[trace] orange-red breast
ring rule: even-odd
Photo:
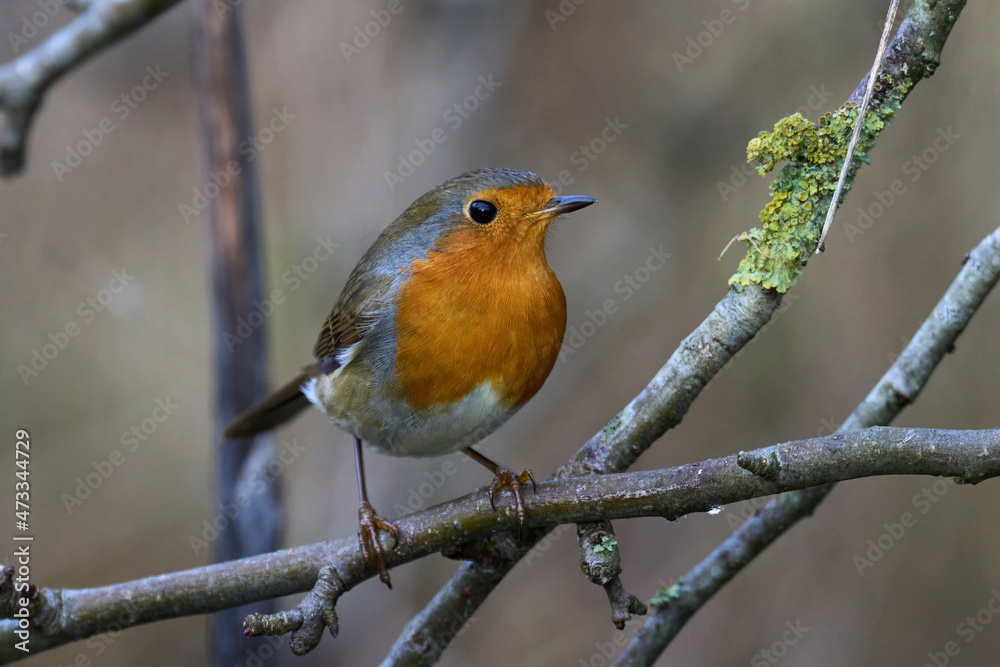
[[[273,427],[295,415],[310,402],[321,408],[336,425],[354,436],[361,499],[359,541],[366,557],[374,561],[383,582],[390,582],[376,528],[395,534],[395,528],[374,512],[367,500],[362,459],[362,442],[380,453],[398,456],[436,456],[461,449],[496,474],[489,499],[504,485],[513,490],[520,520],[525,518],[520,486],[533,480],[529,470],[518,476],[468,448],[501,425],[539,390],[556,361],[566,327],[566,302],[561,286],[545,257],[545,238],[550,223],[558,216],[593,204],[594,198],[559,195],[534,173],[505,169],[483,169],[462,174],[421,196],[382,232],[355,267],[321,331],[313,352],[317,360],[285,387],[235,419],[225,432],[227,438],[247,437]]]

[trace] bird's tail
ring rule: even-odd
[[[271,429],[291,419],[310,404],[300,387],[316,374],[317,368],[307,367],[301,374],[260,402],[234,418],[226,428],[223,435],[225,439],[247,438]]]

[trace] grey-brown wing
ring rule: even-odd
[[[331,358],[336,358],[339,352],[363,340],[372,325],[388,305],[388,294],[393,282],[394,276],[366,269],[363,262],[354,269],[338,300],[323,325],[314,349],[314,356],[321,361]]]
[[[440,187],[422,196],[380,233],[379,237],[365,253],[352,272],[336,304],[325,321],[314,349],[314,354],[321,362],[336,357],[337,353],[363,340],[373,325],[392,308],[390,291],[393,285],[413,262],[426,256],[427,249],[433,247],[448,226],[447,217],[434,222],[432,215],[439,207],[438,199]]]

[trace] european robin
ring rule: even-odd
[[[235,419],[225,432],[227,438],[249,437],[288,420],[311,402],[325,412],[335,425],[353,435],[360,497],[358,538],[365,558],[374,563],[384,584],[391,585],[378,535],[380,527],[396,537],[396,528],[373,510],[367,497],[361,443],[382,454],[418,457],[436,456],[460,450],[495,473],[489,500],[504,486],[512,490],[520,523],[526,519],[521,486],[535,482],[529,469],[518,475],[470,448],[501,425],[539,390],[557,359],[566,327],[566,303],[562,287],[546,260],[545,235],[553,219],[596,202],[591,197],[559,196],[544,180],[529,172],[494,168],[467,172],[422,195],[385,229],[356,265],[320,333],[314,351],[315,361],[283,388]]]

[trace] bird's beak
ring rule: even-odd
[[[549,200],[544,209],[528,214],[524,217],[533,218],[549,219],[584,208],[596,202],[596,199],[584,196],[558,196]]]

